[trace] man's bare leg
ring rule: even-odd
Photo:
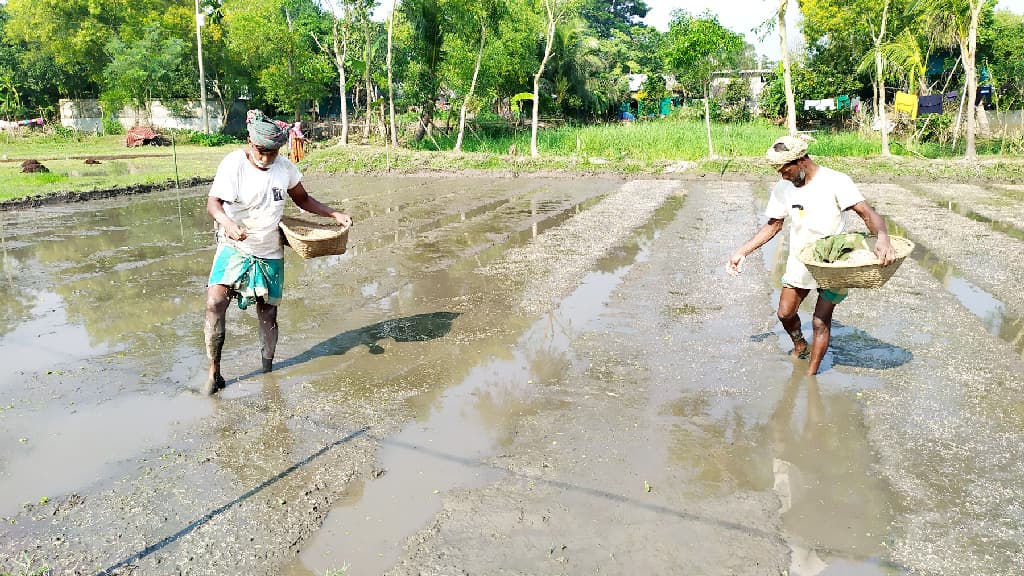
[[[832,316],[836,305],[819,294],[815,308],[813,319],[813,335],[809,365],[807,374],[816,374],[829,345]]]
[[[800,356],[808,348],[808,344],[802,333],[801,322],[798,313],[800,305],[809,292],[809,289],[782,287],[778,311],[778,317],[784,328],[792,340],[794,345],[793,356]]]
[[[257,314],[259,321],[259,331],[261,346],[262,369],[264,373],[272,371],[272,366],[279,334],[277,319],[277,313],[278,307],[263,303],[262,301],[257,301]]]
[[[207,394],[212,394],[224,387],[224,380],[220,372],[221,356],[225,338],[225,325],[226,313],[230,300],[230,287],[223,285],[215,284],[208,287],[204,327],[206,351],[209,362],[209,375],[202,391]]]

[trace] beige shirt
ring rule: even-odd
[[[806,245],[826,236],[843,232],[846,224],[845,211],[864,199],[854,183],[846,174],[820,166],[812,179],[802,187],[797,187],[787,180],[781,180],[773,187],[766,211],[766,217],[776,219],[786,219],[790,225],[789,254],[783,280],[784,284],[800,288],[817,288],[817,283],[806,268],[798,259],[799,253]]]

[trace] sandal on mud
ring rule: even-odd
[[[224,379],[219,373],[213,376],[208,378],[202,387],[200,391],[203,395],[209,396],[214,394],[226,387],[226,383]]]

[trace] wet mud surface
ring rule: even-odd
[[[1014,186],[965,186],[951,202],[946,185],[864,185],[865,194],[897,229],[928,249],[908,259],[885,288],[855,291],[836,311],[833,342],[818,377],[804,376],[805,363],[791,360],[774,312],[786,242],[774,241],[735,279],[725,273],[724,261],[757,228],[768,182],[711,179],[499,178],[459,176],[329,178],[313,175],[307,184],[317,198],[354,214],[349,254],[304,261],[289,252],[276,372],[260,375],[255,314],[231,309],[223,367],[229,386],[214,399],[195,394],[204,370],[200,316],[213,239],[202,187],[2,212],[0,361],[11,368],[0,379],[0,571],[51,565],[55,574],[325,574],[500,574],[696,573],[709,574],[1010,574],[1023,563],[1024,362],[1019,341],[1021,240],[1014,234],[1024,203]]]

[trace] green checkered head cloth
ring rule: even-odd
[[[288,140],[288,124],[270,119],[259,110],[254,109],[247,112],[246,122],[249,138],[255,146],[268,149],[280,149]]]

